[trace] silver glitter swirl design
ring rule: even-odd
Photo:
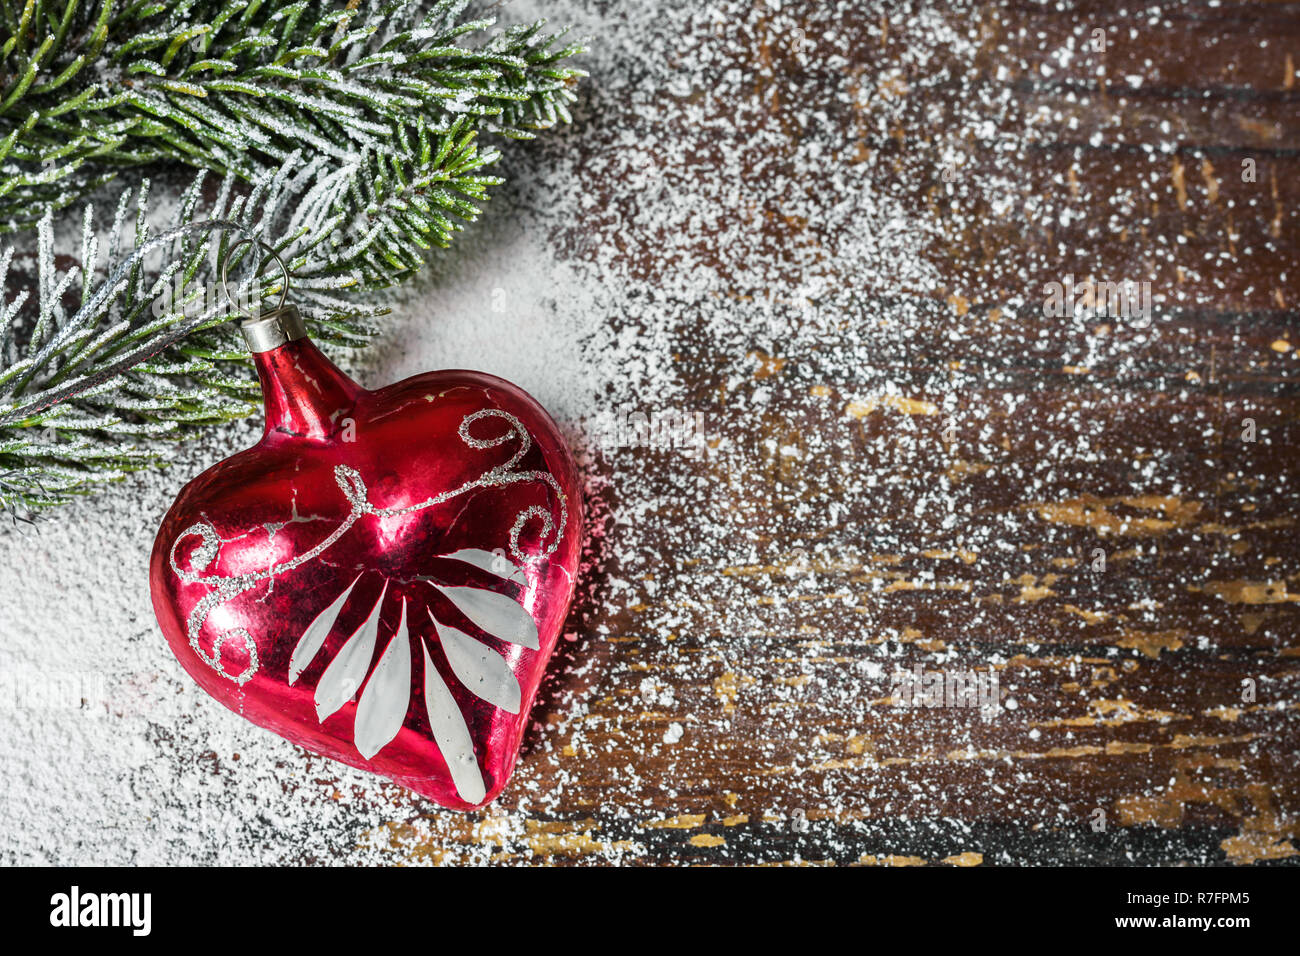
[[[510,552],[521,562],[537,562],[553,553],[562,539],[567,520],[567,497],[552,474],[543,470],[515,471],[515,467],[531,448],[532,438],[517,417],[498,409],[484,409],[464,417],[458,429],[458,436],[472,449],[490,449],[517,439],[519,447],[510,459],[465,484],[404,508],[378,508],[369,501],[366,487],[360,474],[348,465],[335,466],[334,477],[351,506],[351,511],[333,532],[308,551],[259,571],[229,576],[217,574],[205,576],[200,573],[216,558],[224,541],[209,522],[194,523],[179,534],[169,553],[170,568],[187,584],[201,584],[213,589],[196,604],[189,615],[187,631],[190,647],[206,663],[224,677],[241,686],[255,675],[259,666],[256,642],[244,627],[225,630],[214,639],[210,654],[201,647],[198,638],[212,610],[275,575],[291,571],[320,556],[366,514],[384,518],[401,516],[432,507],[479,488],[539,480],[549,486],[557,498],[559,514],[557,523],[547,509],[535,505],[518,512],[510,533]],[[560,531],[553,541],[536,554],[524,553],[518,541],[529,520],[542,518],[541,541]],[[230,674],[222,663],[222,649],[230,640],[242,641],[250,661],[240,674]],[[510,429],[498,436],[481,440],[468,434],[471,423],[488,417],[506,420]],[[182,541],[193,534],[203,539],[189,561],[195,570],[182,569],[177,562],[177,550]]]

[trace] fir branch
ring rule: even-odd
[[[86,207],[79,260],[63,269],[55,261],[51,214],[39,224],[35,271],[28,286],[0,299],[0,318],[5,330],[0,369],[0,506],[16,513],[63,502],[96,483],[117,478],[159,458],[158,440],[180,438],[186,426],[217,423],[249,413],[259,398],[254,380],[238,366],[247,361],[226,302],[217,295],[219,268],[232,242],[230,235],[180,235],[154,268],[133,268],[114,282],[103,276],[92,208]],[[418,128],[416,140],[389,157],[370,156],[339,170],[322,156],[305,163],[297,153],[241,191],[234,174],[226,175],[211,202],[201,201],[209,174],[200,174],[181,198],[179,223],[201,230],[214,220],[238,223],[242,234],[265,243],[283,256],[292,276],[293,298],[320,340],[346,346],[362,345],[374,331],[372,319],[386,310],[368,304],[370,294],[420,266],[419,244],[443,244],[477,214],[487,187],[499,181],[480,172],[491,157],[478,153],[467,120],[438,135]],[[125,237],[138,252],[147,249],[147,183],[133,205],[123,196],[107,233],[109,252]],[[280,294],[280,276],[244,279],[233,291],[263,301]],[[152,353],[182,326],[193,328],[183,339],[119,374],[114,366],[126,356]],[[0,253],[0,279],[12,289],[13,248]],[[47,408],[48,395],[66,398]]]
[[[477,215],[497,179],[486,172],[500,154],[478,144],[481,132],[519,139],[567,119],[578,71],[562,63],[581,49],[530,24],[487,35],[492,20],[461,20],[465,0],[440,0],[426,13],[411,0],[296,0],[184,0],[172,5],[137,0],[27,0],[22,9],[0,2],[0,231],[18,231],[18,241],[0,259],[0,508],[20,519],[150,463],[188,428],[243,416],[256,405],[257,391],[227,305],[216,296],[218,264],[225,261],[232,227],[275,248],[288,262],[296,301],[319,340],[346,346],[362,346],[374,332],[375,292],[409,276]],[[161,163],[200,171],[181,198],[169,249],[152,258],[147,178],[120,192],[107,230],[83,207],[79,256],[55,255],[58,214],[135,167]],[[240,282],[240,292],[278,295],[278,276]]]
[[[362,153],[382,154],[403,136],[445,132],[465,117],[482,130],[520,139],[568,118],[573,84],[582,71],[561,64],[582,47],[542,33],[540,22],[489,34],[492,19],[460,21],[466,0],[441,0],[426,14],[414,0],[368,0],[344,6],[330,0],[304,0],[286,5],[250,0],[185,0],[175,5],[72,0],[50,0],[45,4],[25,6],[19,23],[0,27],[0,228],[19,228],[67,206],[102,185],[113,169],[165,160],[250,181],[304,146],[345,166]],[[464,43],[486,33],[478,47]]]

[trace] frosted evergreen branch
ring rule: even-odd
[[[429,6],[412,0],[366,0],[346,6],[336,0],[305,0],[290,4],[249,0],[192,0],[173,5],[105,0],[46,0],[25,5],[19,23],[0,22],[0,229],[21,227],[68,206],[103,184],[118,169],[166,160],[251,181],[303,146],[344,166],[389,149],[398,138],[418,131],[445,132],[465,118],[482,130],[520,139],[568,118],[574,83],[583,72],[563,64],[583,47],[543,33],[540,22],[491,33],[492,20],[460,20],[466,3],[444,0]]]
[[[97,234],[91,209],[84,211],[79,259],[60,269],[49,215],[38,227],[34,273],[14,281],[14,250],[0,252],[0,276],[7,291],[0,304],[5,334],[0,362],[0,506],[14,512],[64,502],[96,482],[113,479],[158,459],[159,440],[180,438],[186,426],[216,423],[249,413],[259,396],[226,300],[216,296],[218,269],[233,241],[230,235],[210,234],[202,223],[223,219],[282,253],[292,272],[293,298],[319,340],[351,347],[363,344],[375,330],[370,320],[382,313],[370,294],[420,266],[419,243],[441,245],[476,214],[494,178],[481,173],[494,154],[482,155],[464,118],[440,135],[418,126],[414,140],[390,155],[365,155],[354,165],[338,170],[323,156],[305,162],[298,152],[245,187],[232,172],[223,178],[212,203],[202,202],[207,174],[200,174],[181,198],[178,225],[192,232],[168,237],[156,264],[133,266],[109,282],[108,267],[131,261],[120,250],[148,251],[148,185],[118,202],[107,236]],[[231,266],[232,291],[261,299],[279,295],[280,276],[236,278],[252,261],[246,250]],[[96,379],[127,357],[150,352],[184,325],[195,329],[161,352],[103,381]],[[42,397],[69,390],[76,394],[46,409]],[[99,249],[108,247],[108,262],[101,264]]]
[[[60,502],[150,463],[188,428],[237,418],[253,408],[258,393],[226,304],[215,297],[217,269],[234,240],[198,223],[223,218],[282,253],[293,275],[294,297],[318,340],[349,347],[364,345],[375,330],[375,292],[415,273],[431,248],[446,246],[500,181],[486,172],[500,154],[478,142],[484,132],[520,139],[568,118],[578,71],[564,64],[582,47],[543,33],[539,22],[492,33],[493,20],[464,18],[464,0],[421,3],[414,0],[185,0],[172,4],[135,0],[0,0],[0,232],[16,233],[0,258],[0,508],[13,515]],[[175,233],[150,257],[150,221],[149,182],[130,170],[159,163],[202,171],[180,197]],[[63,215],[116,179],[125,182],[105,227],[87,202],[81,209],[79,249],[60,251]],[[278,294],[278,276],[245,277],[237,288],[262,296]]]

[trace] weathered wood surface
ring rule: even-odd
[[[659,163],[663,185],[753,223],[742,242],[704,229],[689,238],[694,261],[735,283],[698,303],[658,302],[687,408],[704,412],[721,452],[692,459],[673,449],[623,449],[592,466],[610,482],[597,496],[591,592],[632,581],[624,605],[585,598],[538,706],[536,727],[514,785],[494,810],[470,818],[414,813],[364,837],[393,860],[483,858],[573,863],[1245,863],[1295,860],[1300,806],[1298,464],[1297,198],[1300,193],[1300,5],[1169,3],[1157,19],[1121,3],[1083,3],[1065,12],[1029,4],[986,4],[946,15],[972,34],[973,51],[935,49],[909,6],[784,4],[779,18],[727,5],[712,27],[673,35],[662,76],[683,62],[699,71],[651,117],[617,89],[587,96],[575,127],[532,163],[583,150],[597,201],[579,225],[553,223],[553,240],[576,262],[597,262],[642,289],[689,265],[630,171],[638,160]],[[847,224],[827,211],[859,189],[902,201],[941,284],[907,289],[878,261],[854,263],[834,254]],[[790,320],[821,323],[816,334],[755,334],[747,351],[688,317],[731,308],[737,325],[756,321],[755,297],[797,286],[807,268],[828,269],[856,305],[834,294]],[[1077,322],[1043,316],[1044,284],[1065,277],[1149,281],[1157,298],[1150,330],[1102,317]],[[900,709],[889,702],[891,672],[920,664],[928,670],[995,669],[1008,708],[985,720],[969,708]],[[803,141],[819,137],[832,148],[818,172],[796,157]],[[672,155],[627,150],[628,133],[673,146]],[[646,330],[655,310],[621,306],[622,322]],[[708,94],[738,69],[740,103]],[[756,260],[766,268],[770,289],[747,287]],[[1086,46],[1095,28],[1108,31],[1104,53]],[[801,49],[789,41],[792,20],[805,31]],[[1242,181],[1242,159],[1255,161],[1255,181]]]
[[[536,214],[562,258],[611,284],[610,322],[651,338],[676,372],[673,395],[641,395],[638,410],[668,405],[704,413],[715,448],[695,458],[672,448],[621,448],[593,459],[592,561],[513,785],[493,809],[472,816],[432,813],[417,801],[355,839],[389,861],[868,864],[1294,862],[1300,829],[1300,549],[1296,545],[1300,381],[1296,217],[1300,186],[1300,4],[1172,3],[1156,18],[1120,2],[1081,3],[1066,11],[1025,3],[947,7],[948,29],[970,31],[963,46],[940,44],[912,4],[725,4],[655,31],[652,11],[574,4],[610,29],[573,129],[509,156],[524,181],[566,161],[595,198],[576,223],[543,213],[525,186],[502,201]],[[1149,330],[1102,316],[1074,321],[1043,316],[1044,285],[1067,276],[1149,281],[1157,300]],[[1005,706],[986,720],[969,707],[901,708],[890,704],[891,674],[914,667],[997,672]],[[907,236],[853,249],[883,224],[834,213],[848,200],[877,210],[876,196],[907,216]],[[683,272],[713,276],[696,299],[681,294]],[[700,224],[664,210],[676,197],[705,211]],[[795,301],[810,273],[828,278],[814,303]],[[651,49],[626,66],[611,36]],[[939,280],[908,282],[907,255]],[[1095,28],[1108,36],[1104,53],[1086,47]]]

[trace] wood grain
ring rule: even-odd
[[[743,18],[676,38],[678,54],[708,42],[720,51],[686,96],[650,120],[613,93],[589,93],[575,127],[533,163],[576,149],[607,174],[594,185],[599,200],[579,226],[555,224],[552,241],[574,263],[608,262],[626,282],[647,286],[683,267],[680,245],[666,244],[653,196],[619,185],[625,138],[658,123],[657,141],[677,144],[660,168],[664,188],[727,203],[755,225],[742,244],[701,231],[690,254],[731,284],[692,303],[660,302],[684,403],[705,412],[725,457],[643,449],[598,463],[587,595],[631,581],[622,605],[589,595],[575,609],[515,782],[496,809],[466,817],[416,812],[362,838],[401,859],[454,862],[487,850],[500,862],[693,864],[1296,863],[1300,829],[1300,549],[1297,544],[1300,383],[1296,213],[1300,192],[1300,7],[1290,3],[1164,4],[1160,23],[1119,2],[1095,2],[1065,11],[1026,3],[955,6],[949,16],[978,37],[972,58],[937,50],[922,70],[906,55],[930,39],[910,34],[913,6],[783,4],[803,25],[812,51],[795,57],[780,30]],[[916,221],[938,286],[902,289],[834,256],[846,227],[828,213],[848,189],[888,191]],[[756,259],[780,289],[811,268],[831,268],[854,297],[825,304],[820,332],[719,345],[705,318],[720,309],[744,318],[764,290],[746,284]],[[1110,321],[1068,322],[1042,315],[1043,285],[1067,275],[1149,281],[1160,297],[1149,331]],[[967,707],[899,708],[888,700],[892,670],[992,668],[1013,708],[986,720]],[[792,158],[818,123],[836,148],[820,181]],[[745,99],[725,109],[706,94],[732,68],[746,70]],[[965,148],[957,180],[944,182],[941,145]],[[1097,25],[1111,40],[1103,57],[1082,50]],[[626,301],[610,320],[651,327]],[[716,178],[739,164],[745,174],[732,195]],[[1256,181],[1241,180],[1242,159],[1256,161]],[[880,98],[901,98],[882,126]],[[817,48],[833,26],[838,50]],[[852,68],[825,66],[837,51]]]

